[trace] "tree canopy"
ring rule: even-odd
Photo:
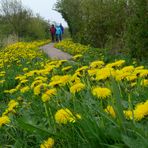
[[[99,47],[103,48],[108,47],[112,49],[118,48],[125,48],[130,50],[133,57],[141,57],[147,53],[148,53],[148,14],[148,0],[91,0],[58,0],[56,6],[56,10],[62,14],[63,18],[67,21],[71,35],[75,42],[79,42],[85,44],[89,44],[95,47]]]

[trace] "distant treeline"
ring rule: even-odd
[[[139,58],[143,57],[148,56],[148,0],[58,0],[56,6],[56,10],[60,12],[68,24],[71,35],[75,42],[79,42],[85,44],[89,44],[95,47],[99,47],[104,48],[108,47],[112,49],[126,49],[133,57],[137,57]]]
[[[3,39],[9,38],[9,36],[12,36],[18,39],[18,40],[22,40],[22,39],[27,41],[40,39],[44,39],[49,37],[49,22],[48,22],[38,15],[34,15],[31,9],[25,8],[21,2],[22,1],[14,0],[1,0],[0,5],[1,3],[0,12],[0,41],[2,42]]]

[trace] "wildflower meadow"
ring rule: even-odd
[[[50,42],[49,39],[45,41],[27,42],[19,42],[1,49],[0,54],[0,148],[49,148],[53,147],[58,148],[139,148],[148,148],[148,69],[143,65],[128,62],[124,59],[120,59],[112,61],[105,60],[105,56],[100,50],[100,55],[96,60],[96,53],[88,49],[91,47],[76,44],[69,40],[58,43],[54,46],[71,53],[74,57],[68,61],[66,60],[52,60],[39,49],[39,47]],[[92,58],[87,60],[85,55],[89,53]]]

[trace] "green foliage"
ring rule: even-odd
[[[79,31],[82,23],[80,22],[82,22],[81,17],[81,11],[80,13],[81,7],[80,0],[74,0],[76,1],[70,0],[62,0],[60,4],[60,2],[58,3],[57,4],[57,10],[62,13],[63,16],[67,22],[69,27],[69,30],[71,34],[74,39],[76,38],[76,35]],[[70,17],[71,16],[73,17]]]
[[[109,37],[109,36],[113,36],[115,38],[122,36],[123,29],[124,27],[125,17],[124,13],[125,13],[124,5],[125,7],[125,1],[122,0],[118,1],[104,1],[88,0],[84,0],[80,1],[80,0],[75,1],[69,0],[59,0],[57,4],[57,9],[63,16],[68,23],[70,30],[71,34],[75,41],[78,41],[84,44],[90,44],[94,46],[95,47],[104,47]]]
[[[0,37],[1,43],[2,45],[2,40],[6,38],[7,39],[10,35],[14,35],[18,37],[18,40],[24,40],[28,41],[32,40],[49,38],[49,28],[48,30],[49,25],[48,22],[38,15],[33,15],[33,13],[30,9],[26,8],[22,5],[21,1],[15,0],[3,0],[1,1],[1,5],[0,24]]]
[[[30,58],[20,57],[20,55],[25,55],[22,47],[22,43],[18,46],[14,46],[16,49],[16,53],[21,49],[17,59],[15,57],[13,63],[5,58],[4,57],[5,65],[0,69],[6,73],[3,77],[5,81],[0,87],[1,91],[0,95],[0,116],[8,107],[8,102],[13,99],[20,104],[8,115],[11,121],[11,122],[0,127],[0,147],[14,147],[19,148],[23,147],[28,148],[40,147],[38,146],[49,137],[52,137],[55,141],[54,147],[59,148],[73,148],[77,147],[88,148],[99,148],[97,147],[106,148],[131,148],[135,147],[148,148],[148,132],[147,121],[148,117],[144,116],[142,120],[138,121],[130,120],[126,120],[123,114],[123,109],[129,109],[130,100],[129,96],[131,95],[131,101],[132,105],[146,101],[148,94],[148,87],[142,87],[139,83],[134,87],[129,86],[133,81],[126,81],[126,79],[122,81],[116,81],[112,77],[108,77],[107,79],[99,81],[95,81],[95,77],[88,75],[88,69],[80,72],[78,77],[85,86],[85,89],[73,94],[70,91],[70,83],[53,86],[57,89],[57,94],[53,96],[46,102],[41,101],[42,96],[50,88],[49,85],[51,83],[53,76],[62,75],[69,75],[73,76],[82,65],[86,65],[90,68],[90,63],[94,60],[101,60],[101,57],[104,56],[103,50],[91,48],[87,50],[87,54],[82,57],[83,58],[75,61],[60,61],[50,60],[43,55],[32,56],[31,52],[27,52]],[[81,115],[81,119],[65,124],[60,124],[55,121],[55,113],[62,108],[68,108],[73,112]],[[105,86],[111,89],[112,95],[103,100],[98,98],[92,94],[92,88],[96,86]],[[42,78],[48,78],[40,84],[47,84],[47,87],[44,91],[42,86],[41,88],[41,94],[35,95],[34,90],[31,86],[37,80],[42,80]],[[113,105],[117,116],[115,118],[105,112],[104,110],[108,104]],[[5,90],[16,88],[20,83],[20,87],[15,93],[4,93]],[[68,71],[63,71],[61,70],[69,65],[73,67]],[[29,86],[29,90],[25,92],[21,92],[21,89],[26,86]],[[120,71],[123,66],[114,68],[114,70]],[[37,48],[32,48],[32,51],[40,52]],[[7,49],[3,54],[7,55]],[[109,60],[105,63],[111,64]],[[54,70],[49,71],[52,66]],[[29,80],[25,82],[21,82],[24,80]],[[27,71],[23,69],[27,67]],[[19,76],[19,79],[14,79]],[[33,44],[37,45],[37,42]],[[27,44],[23,47],[27,47]],[[56,83],[59,80],[55,80]],[[38,85],[37,83],[34,87]],[[29,74],[33,73],[33,75]]]
[[[30,23],[28,25],[25,36],[26,40],[30,40],[41,39],[49,38],[49,33],[48,22],[44,20],[44,19],[39,16],[31,18]]]
[[[106,0],[75,0],[77,1],[69,0],[58,0],[56,7],[57,11],[59,11],[67,22],[69,26],[70,33],[74,41],[93,46],[94,47],[104,48],[107,47],[114,51],[115,49],[118,53],[118,50],[123,49],[130,53],[132,57],[138,57],[139,59],[145,56],[147,57],[148,43],[148,39],[147,41],[148,35],[148,14],[147,12],[148,4],[147,0],[127,0],[129,1],[123,0],[112,1]]]
[[[129,12],[130,14],[127,20],[127,29],[126,36],[127,46],[130,50],[132,56],[137,58],[139,59],[143,57],[148,58],[148,12],[147,14],[148,6],[148,2],[147,0],[143,0],[139,1],[140,0],[135,0],[132,2],[131,0],[130,3]]]
[[[71,36],[69,30],[69,28],[64,28],[64,32],[63,37],[64,39],[72,37]]]

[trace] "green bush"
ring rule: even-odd
[[[74,41],[79,42],[83,44],[90,45],[94,47],[105,48],[107,47],[114,51],[115,50],[125,50],[130,53],[131,57],[138,57],[141,61],[142,57],[148,57],[148,18],[147,8],[148,8],[148,0],[131,0],[127,1],[123,0],[114,1],[104,0],[75,0],[77,1],[69,0],[58,0],[56,7],[57,11],[61,13],[65,20],[67,21],[71,35]]]
[[[131,1],[130,6],[130,12],[131,14],[127,20],[127,29],[126,36],[127,46],[130,50],[132,57],[137,57],[135,58],[141,59],[143,57],[148,57],[148,15],[147,10],[148,4],[147,0],[143,0],[139,1],[140,0],[134,0],[133,4]]]
[[[4,39],[11,35],[14,35],[18,37],[18,40],[24,40],[28,41],[32,40],[49,38],[49,33],[48,22],[38,15],[34,15],[32,11],[32,10],[29,9],[24,7],[20,1],[16,0],[2,0],[0,10],[1,8],[0,19],[0,38]]]

